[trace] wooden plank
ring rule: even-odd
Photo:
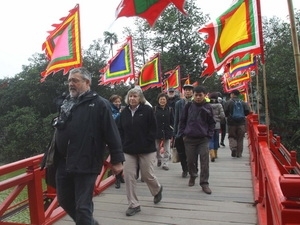
[[[128,217],[124,214],[128,207],[124,184],[121,184],[121,189],[115,189],[113,185],[94,199],[95,208],[94,213],[95,218],[102,224],[111,225],[142,225],[146,224],[177,225],[197,225],[201,224],[214,225],[232,225],[237,224],[252,225],[257,224],[256,208],[252,205],[254,204],[249,153],[246,146],[247,142],[245,139],[244,153],[242,158],[232,158],[231,153],[228,147],[228,142],[225,142],[226,147],[219,148],[218,157],[214,163],[210,163],[210,177],[209,182],[212,190],[212,194],[208,195],[204,193],[199,185],[199,178],[196,179],[196,185],[192,187],[188,186],[188,178],[181,178],[181,167],[179,163],[169,163],[170,171],[165,171],[160,168],[155,168],[155,172],[161,184],[164,186],[162,202],[156,205],[153,203],[153,199],[146,184],[138,180],[137,192],[141,206],[141,212],[132,217]],[[63,225],[74,224],[68,215],[54,225]]]

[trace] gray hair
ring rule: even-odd
[[[92,82],[91,73],[84,67],[78,67],[80,68],[75,68],[71,70],[70,70],[69,74],[73,74],[77,73],[81,74],[81,77],[85,80],[89,80],[90,86]]]
[[[127,94],[124,100],[126,104],[129,104],[129,96],[133,94],[138,94],[138,95],[140,98],[140,103],[145,104],[146,102],[146,100],[141,88],[139,87],[135,87],[131,89],[130,89]]]

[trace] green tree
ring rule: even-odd
[[[116,34],[115,33],[111,33],[107,31],[106,31],[102,34],[104,34],[104,42],[105,44],[109,44],[110,46],[110,50],[112,58],[114,54],[113,53],[113,45],[117,43],[118,43],[118,38]]]

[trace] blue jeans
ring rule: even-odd
[[[220,130],[218,129],[216,129],[215,128],[214,133],[212,137],[209,142],[209,149],[212,150],[210,149],[218,150],[219,146],[219,134]]]
[[[93,217],[93,200],[92,202],[93,195],[93,191],[97,175],[98,174],[80,174],[70,173],[66,172],[65,168],[66,164],[64,160],[60,160],[57,170],[56,175],[56,189],[57,193],[58,201],[60,205],[74,221],[75,221],[76,225],[93,225],[96,223]]]

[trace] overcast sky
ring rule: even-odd
[[[115,10],[121,0],[111,0],[107,1],[101,0],[54,0],[50,1],[40,0],[11,0],[7,1],[1,1],[0,6],[1,11],[0,16],[1,33],[0,38],[0,79],[7,77],[12,77],[22,71],[22,65],[29,65],[28,59],[35,53],[43,53],[42,49],[42,45],[48,35],[47,31],[53,30],[52,24],[60,23],[60,18],[67,16],[70,10],[78,3],[80,7],[81,36],[82,48],[87,49],[94,39],[103,38],[103,31],[119,33],[135,19],[133,18],[120,18],[115,21]],[[262,16],[271,17],[275,15],[284,19],[288,14],[287,0],[261,0]],[[233,0],[195,0],[204,13],[210,14],[211,18],[215,18],[228,9]],[[300,0],[293,0],[293,7],[300,10]]]

